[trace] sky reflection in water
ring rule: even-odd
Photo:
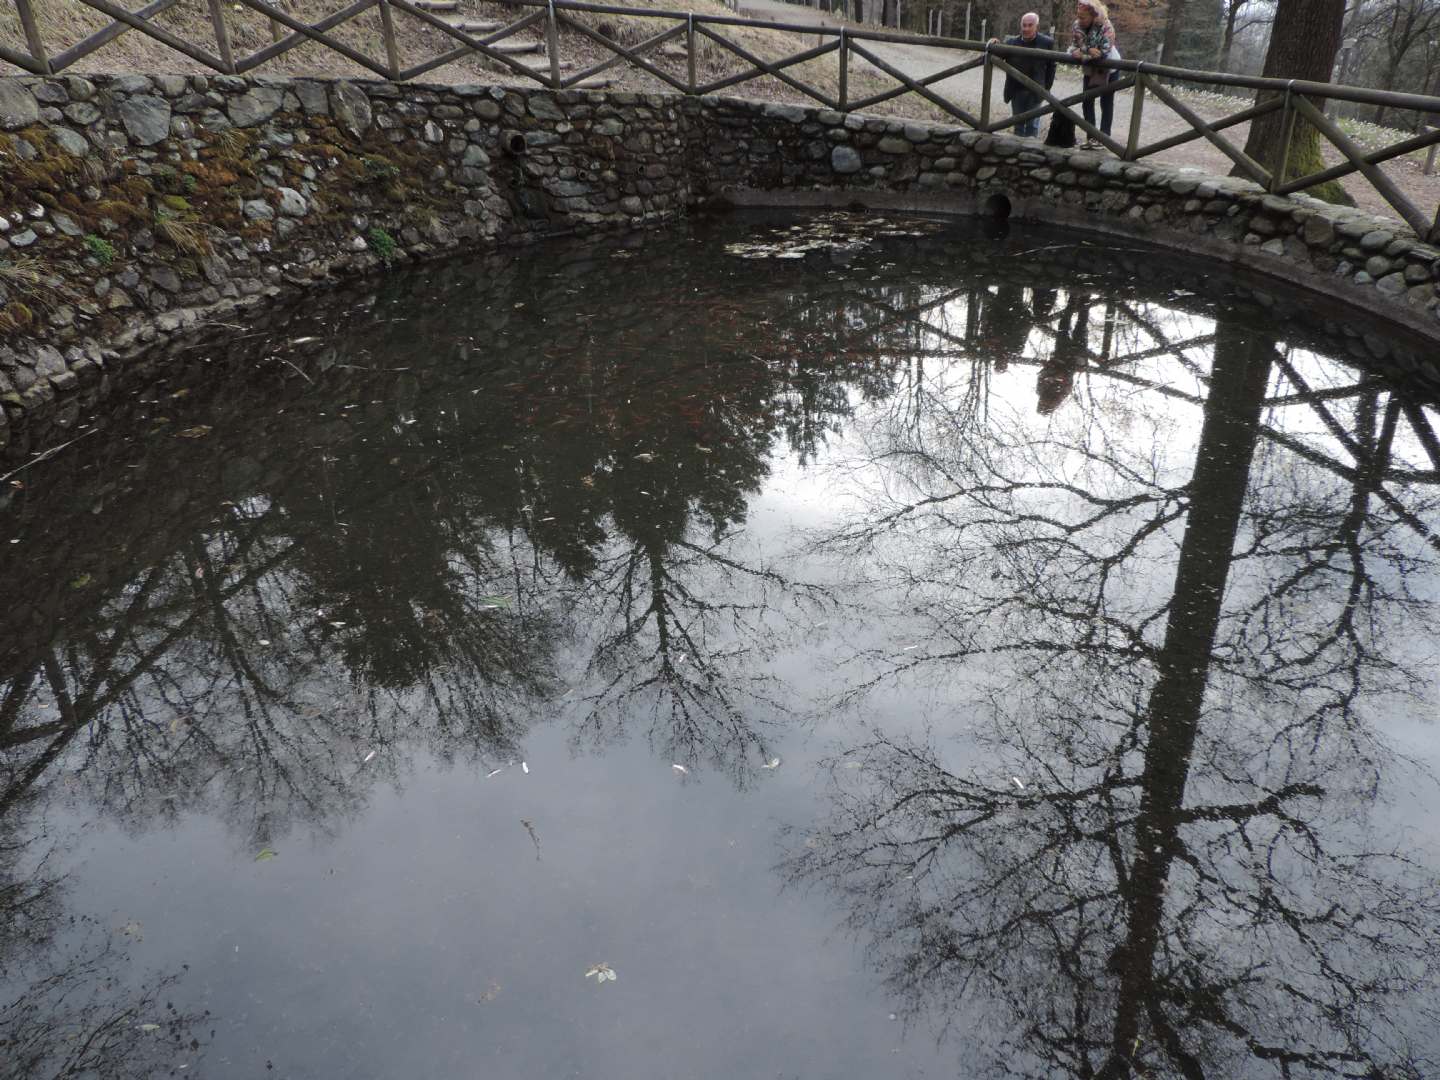
[[[135,388],[86,449],[28,470],[0,515],[7,564],[0,618],[0,1076],[417,1076],[1433,1076],[1440,853],[1432,834],[1437,442],[1434,411],[1338,357],[1412,346],[1326,335],[1297,299],[1221,287],[1212,271],[1041,231],[993,239],[917,221],[835,216],[802,222],[745,217],[624,244],[554,246],[417,273],[187,352],[164,384]]]

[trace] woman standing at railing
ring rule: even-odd
[[[1077,0],[1076,17],[1072,27],[1071,56],[1089,61],[1121,58],[1115,43],[1115,32],[1104,3],[1100,0]],[[1117,72],[1086,63],[1082,67],[1083,89],[1087,91],[1105,86],[1116,78]],[[1107,137],[1111,131],[1114,108],[1113,92],[1100,95],[1100,129]],[[1088,123],[1095,124],[1095,98],[1086,98],[1082,104],[1083,116]],[[1085,148],[1093,148],[1100,145],[1093,139],[1086,139]]]

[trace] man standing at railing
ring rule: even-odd
[[[1055,51],[1054,39],[1038,32],[1039,16],[1032,12],[1022,16],[1020,23],[1020,34],[1005,39],[1004,45],[1050,51]],[[1048,90],[1053,84],[1056,72],[1055,60],[1037,56],[1021,58],[1007,58],[1007,62],[1018,71]],[[1007,72],[1002,94],[1005,102],[1009,103],[1014,116],[1038,107],[1042,101],[1041,96],[1022,84]],[[1015,134],[1022,136],[1039,136],[1039,117],[1033,117],[1015,126]],[[999,39],[991,38],[991,44],[996,43]]]

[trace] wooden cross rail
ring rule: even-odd
[[[119,0],[68,0],[110,16],[111,23],[55,54],[48,51],[34,0],[0,0],[15,10],[25,43],[0,42],[0,62],[37,75],[56,75],[130,32],[141,33],[213,71],[241,75],[261,67],[302,45],[315,42],[384,80],[404,82],[469,56],[480,56],[516,76],[556,89],[574,86],[623,64],[684,95],[709,94],[767,76],[827,108],[844,112],[864,109],[912,93],[971,129],[994,133],[1046,115],[1062,115],[1125,161],[1146,158],[1203,138],[1273,194],[1286,195],[1359,172],[1420,237],[1440,244],[1440,207],[1431,219],[1378,166],[1383,162],[1429,147],[1428,175],[1440,140],[1440,97],[1296,80],[1266,79],[1123,60],[1095,64],[1120,75],[1110,84],[1062,97],[1028,77],[1013,62],[1041,59],[1075,67],[1080,61],[1066,54],[958,38],[924,36],[857,26],[800,25],[772,20],[626,7],[583,0],[486,0],[529,11],[495,32],[476,36],[408,0],[355,0],[311,24],[294,17],[276,0],[153,0],[133,12]],[[1317,130],[1345,160],[1304,176],[1289,175],[1288,159],[1272,170],[1255,161],[1221,132],[1279,110],[1286,134],[1301,120]],[[1427,114],[1431,124],[1422,133],[1369,152],[1356,145],[1323,111],[1327,100],[1377,105]],[[1129,128],[1124,144],[1075,113],[1074,105],[1129,89],[1134,91]],[[1179,85],[1247,90],[1257,95],[1251,105],[1218,120],[1203,119],[1175,90]],[[915,44],[958,53],[957,62],[924,76],[908,75],[876,49],[884,44]],[[730,26],[766,30],[820,42],[776,60],[766,60],[722,32]],[[416,20],[454,42],[447,51],[405,66],[395,25],[399,17]],[[581,20],[582,15],[610,15],[659,20],[673,24],[632,46],[624,46]],[[235,55],[227,7],[264,17],[272,30],[273,42],[245,56]],[[185,4],[205,12],[215,40],[213,53],[203,42],[184,39],[159,24],[158,17]],[[561,27],[612,54],[576,74],[562,76],[558,46]],[[384,56],[376,59],[336,38],[332,32],[374,10],[378,12]],[[1036,97],[1038,105],[1015,116],[992,117],[992,82],[997,71]],[[697,38],[705,39],[749,65],[745,70],[703,83],[698,78]],[[497,45],[535,27],[544,32],[549,69],[526,66]],[[1146,143],[1141,140],[1145,102],[1152,97],[1185,123],[1186,131]],[[944,92],[944,82],[979,67],[984,69],[979,115]],[[896,85],[855,99],[849,94],[852,54]],[[794,68],[836,53],[838,97],[804,80]],[[667,70],[656,50],[677,39],[684,42],[684,74]]]

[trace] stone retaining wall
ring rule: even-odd
[[[238,321],[241,309],[299,288],[415,259],[556,233],[652,224],[708,202],[877,205],[947,213],[1000,212],[1131,235],[1245,264],[1322,290],[1440,340],[1440,254],[1389,223],[1302,198],[1276,200],[1249,184],[940,126],[731,99],[333,81],[132,74],[118,77],[0,78],[0,449],[12,459],[59,438],[153,340],[207,320]]]

